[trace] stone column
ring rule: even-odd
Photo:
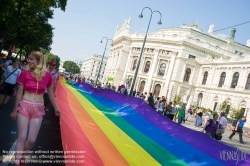
[[[192,73],[191,74],[192,74],[192,76],[191,79],[190,79],[189,84],[193,85],[194,82],[194,78],[195,78],[196,67],[193,67],[193,69],[191,70]],[[193,70],[193,71],[192,70]]]
[[[143,91],[147,92],[151,92],[150,90],[151,86],[150,88],[151,84],[151,80],[152,81],[155,70],[155,68],[158,66],[156,66],[158,59],[159,54],[159,50],[157,49],[155,49],[155,54],[154,54],[152,66],[150,66],[149,75],[148,80],[145,86],[145,90]]]
[[[230,88],[232,81],[232,77],[233,73],[232,72],[232,68],[231,68],[227,70],[226,73],[226,79],[224,83],[224,89],[230,89]]]
[[[166,74],[166,77],[164,87],[162,87],[161,94],[163,94],[165,96],[167,93],[168,92],[170,91],[169,86],[169,85],[173,71],[176,57],[178,54],[178,52],[172,52],[171,55],[171,59],[167,66],[168,66],[168,70]]]
[[[242,67],[241,72],[239,72],[239,79],[237,85],[237,89],[241,91],[245,89],[246,81],[247,81],[247,77],[248,77],[246,68],[243,69]]]
[[[178,81],[183,82],[186,69],[186,64],[184,60],[183,64],[184,62],[183,67],[180,79],[180,80]],[[192,72],[192,71],[191,70],[191,72]]]
[[[122,79],[126,81],[127,77],[126,79],[126,74],[128,70],[131,59],[132,48],[131,48],[129,53],[128,58],[124,72]]]

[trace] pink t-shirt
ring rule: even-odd
[[[29,92],[31,93],[40,94],[44,94],[46,88],[47,88],[53,85],[52,74],[46,71],[45,75],[42,78],[42,80],[38,82],[31,74],[31,72],[27,70],[23,70],[17,80],[17,83],[22,84],[24,88],[24,90]]]

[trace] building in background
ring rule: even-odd
[[[148,34],[148,35],[135,85],[135,90],[141,92],[153,92],[155,96],[166,96],[168,101],[172,101],[176,95],[180,95],[182,101],[189,104],[193,104],[213,110],[218,110],[222,102],[228,101],[227,112],[229,112],[232,107],[243,111],[243,114],[248,116],[247,119],[250,119],[248,111],[250,107],[250,40],[248,40],[246,45],[238,43],[234,41],[236,30],[237,29],[233,28],[229,37],[223,37],[213,34],[214,25],[211,24],[207,32],[203,32],[197,24],[183,25],[178,28],[164,28]],[[106,82],[109,77],[114,77],[114,85],[117,86],[121,84],[125,84],[127,88],[130,88],[137,64],[145,34],[130,33],[130,21],[126,21],[119,30],[117,27],[113,40],[113,45],[111,48],[103,80]],[[250,127],[250,121],[247,121],[247,126]]]
[[[83,61],[81,67],[81,76],[87,78],[87,79],[90,78],[90,79],[95,80],[97,77],[100,66],[101,68],[100,73],[99,80],[102,80],[108,58],[106,57],[103,58],[103,63],[101,67],[102,55],[94,55],[89,58]]]

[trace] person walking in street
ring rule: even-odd
[[[239,140],[241,144],[244,144],[242,136],[244,124],[246,120],[246,116],[243,116],[242,118],[238,120],[235,128],[232,133],[229,137],[230,140],[232,140],[232,138],[235,134],[237,131],[239,135]]]
[[[221,132],[222,135],[225,131],[225,129],[227,125],[227,119],[225,117],[225,112],[221,112],[220,114],[219,123],[219,128]]]
[[[217,122],[218,118],[218,114],[214,114],[213,117],[213,119],[209,119],[205,124],[203,129],[202,130],[203,133],[205,129],[207,135],[212,138],[215,138],[216,134],[216,130],[218,129],[219,125],[218,120]]]
[[[183,121],[185,117],[185,111],[183,107],[183,103],[180,103],[178,109],[177,107],[178,114],[177,112],[178,116],[178,124],[181,124]]]
[[[51,72],[53,85],[52,88],[54,94],[54,98],[55,96],[56,85],[58,80],[58,76],[56,74],[57,72],[55,71],[56,63],[53,61],[52,61],[48,63],[48,67],[47,70],[50,74]],[[50,103],[50,99],[49,98],[47,89],[46,88],[44,95],[43,94],[44,102],[45,110],[48,111],[49,111],[50,108],[52,112],[53,111],[53,107]]]
[[[15,101],[13,110],[10,116],[13,120],[17,119],[18,135],[17,141],[15,149],[16,153],[15,154],[15,165],[20,165],[20,156],[24,156],[21,158],[25,158],[25,154],[17,154],[20,152],[31,150],[36,140],[42,121],[44,115],[45,115],[43,95],[47,87],[49,98],[52,104],[55,109],[55,115],[60,117],[60,112],[58,108],[54,99],[53,89],[53,82],[51,73],[47,72],[46,69],[45,57],[41,52],[35,51],[31,52],[28,58],[28,66],[27,70],[23,70],[17,80],[18,85],[18,89]],[[29,133],[27,139],[27,133]]]
[[[154,99],[152,93],[150,93],[150,96],[148,98],[148,103],[153,109],[154,107]]]
[[[202,125],[202,121],[203,109],[199,109],[197,115],[196,114],[195,126],[197,127],[201,127]]]
[[[10,98],[10,96],[12,96],[14,92],[14,88],[16,87],[16,81],[21,72],[21,69],[20,71],[19,66],[20,62],[17,60],[15,60],[12,66],[8,66],[4,73],[4,77],[2,81],[3,82],[2,85],[0,92],[0,108],[5,110],[6,108],[6,106]],[[4,99],[4,95],[6,95],[5,97],[5,101]]]

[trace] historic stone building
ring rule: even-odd
[[[99,69],[100,69],[100,73],[98,81],[99,79],[100,81],[103,77],[104,72],[106,67],[107,59],[109,58],[105,57],[103,59],[103,64],[101,64],[102,59],[102,55],[93,55],[82,62],[81,69],[81,76],[87,78],[87,79],[89,78],[93,80],[96,80],[98,73]],[[100,68],[101,67],[101,70]]]
[[[248,111],[250,107],[250,40],[247,41],[247,45],[240,44],[234,41],[236,29],[233,28],[228,38],[224,38],[213,34],[213,25],[210,25],[208,32],[204,33],[197,25],[184,25],[179,28],[167,28],[158,30],[153,33],[148,35],[135,84],[135,90],[142,92],[152,92],[157,96],[167,96],[168,100],[173,100],[175,95],[180,95],[182,101],[189,104],[193,104],[214,110],[217,110],[222,102],[228,100],[228,110],[232,107],[238,109],[242,109],[246,115],[250,118]],[[114,77],[114,85],[126,84],[127,88],[130,88],[140,53],[145,34],[130,33],[130,19],[124,23],[120,29],[117,28],[113,39],[114,41],[110,51],[103,81],[106,82],[108,77]],[[246,125],[250,127],[249,120]]]

